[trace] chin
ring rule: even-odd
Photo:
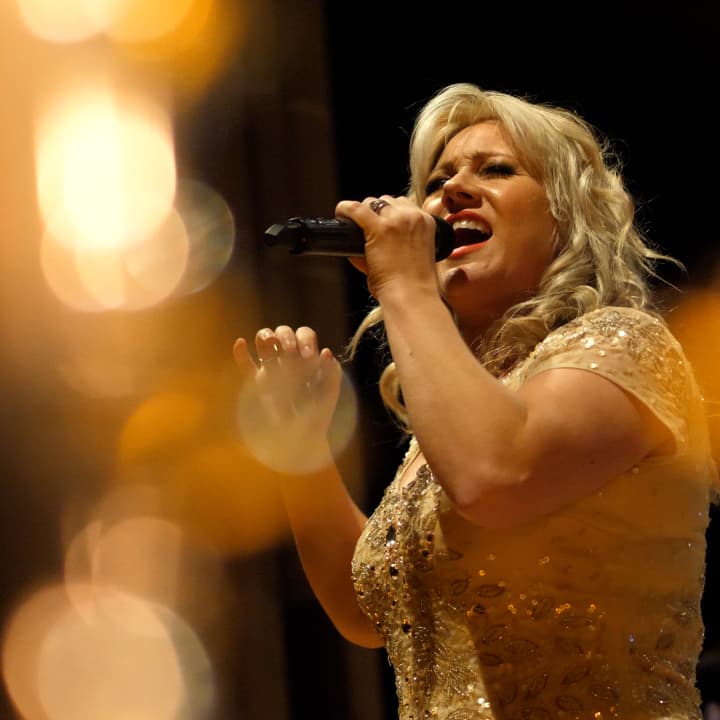
[[[478,277],[471,278],[464,268],[453,268],[444,274],[441,286],[441,295],[448,306],[453,312],[459,325],[474,326],[478,328],[486,328],[497,320],[514,304],[524,297],[509,296],[496,286],[489,280],[484,281]]]

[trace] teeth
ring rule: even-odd
[[[474,219],[463,218],[454,222],[452,226],[454,230],[471,230],[480,232],[489,237],[491,233],[487,226]]]

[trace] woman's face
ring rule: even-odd
[[[437,264],[441,293],[457,315],[461,330],[470,339],[515,303],[532,295],[537,289],[541,276],[554,257],[554,239],[556,226],[543,185],[528,173],[497,121],[486,121],[463,129],[447,144],[429,178],[423,209],[448,221],[455,230],[456,247],[449,257]]]

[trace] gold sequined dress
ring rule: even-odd
[[[515,390],[536,373],[555,367],[583,368],[602,374],[642,401],[670,429],[675,441],[672,454],[649,458],[577,503],[509,530],[486,529],[470,523],[457,514],[426,464],[408,481],[402,473],[419,451],[414,438],[402,465],[359,539],[352,565],[354,583],[362,608],[376,623],[395,671],[400,720],[548,720],[552,719],[611,720],[700,719],[700,698],[695,686],[695,666],[704,636],[700,606],[703,583],[709,496],[716,479],[699,392],[681,349],[660,319],[629,308],[604,308],[588,314],[551,333],[502,381]]]

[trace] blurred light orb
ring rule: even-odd
[[[47,716],[41,703],[37,679],[40,649],[46,634],[55,618],[66,608],[67,599],[61,587],[43,588],[23,601],[22,605],[9,617],[4,633],[2,650],[2,670],[4,682],[12,702],[25,720],[47,720]]]
[[[162,68],[176,91],[176,102],[194,102],[202,99],[207,90],[232,60],[241,44],[246,12],[245,4],[236,0],[194,0],[178,23],[161,35],[155,33],[152,38],[147,30],[137,31],[137,15],[129,12],[124,21],[115,24],[107,30],[118,52],[135,60]],[[174,10],[165,17],[177,18],[181,14]],[[158,4],[161,10],[172,0],[163,0]],[[140,7],[143,0],[134,0],[134,7]],[[178,3],[181,10],[185,4],[183,0]]]
[[[192,294],[209,286],[223,271],[231,259],[234,247],[236,226],[233,214],[228,204],[220,194],[206,184],[195,180],[180,180],[177,189],[175,203],[176,210],[184,222],[189,246],[187,265],[178,290],[178,294]]]
[[[19,9],[23,22],[30,33],[44,40],[57,43],[71,43],[85,40],[95,35],[103,29],[98,25],[93,13],[89,12],[87,0],[17,0]]]
[[[146,241],[127,249],[124,255],[124,269],[128,278],[132,281],[125,305],[125,309],[140,309],[156,305],[175,294],[182,279],[187,270],[191,247],[186,225],[181,215],[173,208],[166,219]]]
[[[65,578],[69,591],[74,587],[83,587],[82,583],[90,582],[104,592],[97,594],[97,601],[110,618],[115,614],[118,625],[127,622],[134,616],[125,612],[124,598],[128,596],[140,598],[168,607],[174,607],[177,603],[183,540],[182,531],[178,526],[161,518],[140,515],[115,521],[100,515],[72,538],[65,555]],[[76,608],[81,612],[83,603],[76,602]],[[135,511],[140,514],[144,509],[137,507]]]
[[[58,235],[50,229],[46,229],[41,241],[40,252],[40,263],[43,276],[49,288],[58,300],[68,307],[77,311],[90,313],[103,311],[109,309],[107,302],[108,293],[103,290],[103,298],[94,297],[92,293],[84,284],[78,272],[78,267],[76,263],[76,254],[74,248],[58,239]],[[67,239],[69,230],[66,228],[64,232]]]
[[[42,240],[40,254],[42,271],[47,284],[59,300],[73,309],[85,312],[117,310],[134,311],[156,306],[174,294],[186,270],[189,251],[189,243],[184,223],[176,211],[172,211],[161,226],[142,243],[120,248],[89,248],[79,241],[72,248],[72,228],[63,227],[64,240],[60,241],[56,233],[47,231]]]
[[[62,96],[60,100],[49,104],[39,116],[36,139],[37,179],[39,204],[47,227],[74,230],[67,233],[55,231],[59,238],[71,243],[78,249],[116,249],[132,246],[151,236],[166,219],[173,205],[176,186],[176,172],[173,135],[168,115],[159,107],[113,90],[107,84],[93,84]]]
[[[102,591],[89,584],[73,586],[72,595],[83,602],[83,612],[78,612],[76,605],[70,604],[64,587],[47,588],[26,600],[11,618],[3,646],[3,670],[10,695],[18,708],[28,720],[85,720],[92,717],[110,720],[174,720],[181,715],[201,719],[208,715],[214,696],[214,681],[207,653],[194,633],[178,616],[164,608],[127,595],[121,599],[125,612],[132,617],[132,631],[104,613],[97,600]]]
[[[146,599],[171,608],[177,603],[183,540],[181,528],[163,519],[145,516],[128,518],[109,527],[95,545],[92,558],[92,581],[98,587],[118,589],[129,595]]]

